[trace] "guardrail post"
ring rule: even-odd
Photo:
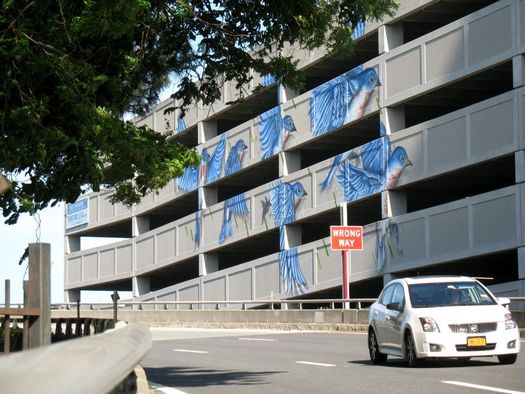
[[[51,344],[51,315],[50,306],[51,294],[50,281],[51,277],[50,262],[50,244],[46,243],[31,243],[29,246],[29,256],[28,260],[29,268],[29,279],[27,283],[27,300],[26,307],[40,308],[40,315],[37,317],[33,317],[28,320],[28,330],[29,334],[28,343],[29,348],[33,348]]]
[[[11,324],[9,315],[5,315],[4,320],[3,326],[4,328],[4,353],[7,354],[10,352],[10,326]],[[10,307],[10,280],[6,278],[5,283],[5,305],[6,307]]]

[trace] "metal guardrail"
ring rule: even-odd
[[[177,311],[182,306],[188,306],[191,311],[196,306],[214,305],[216,310],[225,309],[229,309],[233,306],[240,305],[243,310],[248,308],[251,305],[258,307],[267,305],[271,309],[275,309],[276,304],[282,309],[291,305],[297,306],[297,309],[319,309],[318,307],[312,308],[305,308],[305,306],[310,304],[319,305],[327,304],[329,309],[349,309],[353,304],[358,310],[363,309],[363,304],[369,305],[376,301],[376,298],[352,298],[348,299],[306,299],[284,300],[270,300],[266,299],[254,300],[239,300],[181,301],[128,301],[124,300],[117,303],[118,308],[136,307],[140,310],[147,306],[153,306],[155,310],[167,310],[169,306],[173,305]],[[115,307],[113,302],[91,302],[83,303],[72,302],[68,303],[56,303],[52,304],[52,309],[73,309],[79,307],[84,310],[86,309],[95,310],[107,310]],[[513,302],[525,302],[525,297],[507,297]],[[11,304],[11,306],[16,305],[20,304]],[[335,308],[340,305],[341,307]]]
[[[117,306],[120,308],[136,307],[140,310],[147,306],[153,306],[153,310],[167,310],[169,306],[175,306],[175,310],[179,310],[181,306],[187,306],[191,310],[207,305],[214,305],[216,310],[225,309],[229,309],[235,306],[241,306],[241,309],[246,310],[251,305],[255,307],[268,306],[269,309],[274,309],[277,305],[282,309],[283,307],[296,306],[298,310],[307,309],[319,309],[318,307],[312,308],[303,308],[307,305],[328,305],[328,309],[349,309],[352,304],[358,309],[363,309],[363,304],[372,304],[377,299],[373,298],[355,298],[353,299],[312,299],[290,300],[226,300],[204,301],[124,301],[118,302]],[[81,303],[80,307],[84,309],[88,308],[92,310],[106,310],[114,307],[114,303]],[[62,304],[53,304],[57,307],[65,309],[77,308],[77,303],[64,303]],[[342,307],[336,308],[337,305]]]
[[[129,375],[150,350],[152,345],[152,338],[149,330],[144,324],[134,323],[99,335],[89,336],[70,341],[66,341],[36,349],[12,354],[4,357],[0,357],[0,377],[1,391],[7,393],[25,393],[38,392],[44,394],[51,394],[72,392],[82,394],[107,393],[114,389]]]

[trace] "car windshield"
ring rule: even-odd
[[[497,304],[494,299],[478,282],[468,282],[455,282],[433,283],[415,284],[409,285],[409,294],[412,307],[417,308],[440,307],[446,306],[485,305]]]

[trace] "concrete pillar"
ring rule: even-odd
[[[148,277],[144,277],[134,276],[132,279],[132,293],[133,297],[137,297],[141,296],[150,292],[150,278]]]
[[[202,187],[200,188],[199,205],[199,209],[206,209],[206,208],[218,203],[218,190],[216,186],[205,186],[207,187]]]
[[[406,127],[405,120],[405,110],[403,105],[399,105],[395,107],[386,107],[381,111],[380,118],[384,125],[388,134],[392,134],[398,131],[402,130]]]
[[[34,348],[51,344],[51,275],[50,252],[50,244],[46,243],[33,243],[29,245],[29,271],[28,280],[25,284],[25,299],[27,300],[26,307],[40,308],[40,316],[31,319],[29,326],[28,348]]]
[[[202,121],[197,124],[198,128],[198,143],[200,144],[204,143],[214,137],[217,136],[217,122],[213,120],[211,121]]]
[[[521,183],[525,182],[525,153],[524,149],[519,151],[515,152],[515,182],[517,183]]]
[[[199,256],[199,276],[204,276],[219,270],[219,266],[218,255],[214,254],[210,254],[201,253]]]
[[[81,237],[79,236],[66,236],[65,239],[65,243],[64,245],[66,254],[79,251],[81,250]]]
[[[513,88],[517,88],[521,87],[525,85],[525,55],[519,55],[512,58],[513,72]]]
[[[133,217],[132,218],[132,236],[135,237],[140,235],[146,232],[150,231],[150,217],[148,216],[135,216]]]
[[[391,281],[395,279],[397,277],[390,273],[386,273],[384,274],[383,275],[383,284],[385,285],[389,283]]]
[[[518,248],[518,278],[521,279],[525,279],[525,247],[522,247]]]
[[[379,42],[378,41],[379,49],[379,54],[382,54],[388,52],[397,47],[403,45],[404,41],[403,36],[403,27],[402,23],[397,23],[393,25],[386,25],[380,26],[378,30],[378,34]]]
[[[279,177],[286,176],[301,169],[301,156],[299,151],[289,152],[283,151],[279,153]]]
[[[407,213],[407,200],[406,191],[402,190],[397,191],[390,190],[382,192],[382,217],[383,219],[397,216],[402,215]]]
[[[278,89],[278,103],[281,104],[285,103],[296,97],[300,95],[300,92],[290,88],[283,86],[285,85],[279,84]]]
[[[286,249],[293,248],[302,245],[302,233],[300,224],[290,224],[285,226],[284,227],[285,235],[285,239]]]
[[[64,293],[64,301],[67,303],[73,303],[81,300],[81,294],[80,290],[66,290]]]

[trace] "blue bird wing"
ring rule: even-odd
[[[226,134],[223,134],[218,144],[217,145],[213,154],[210,158],[208,165],[208,169],[206,181],[206,184],[213,182],[219,178],[221,174],[226,145]]]
[[[363,165],[363,169],[369,172],[384,176],[386,175],[386,168],[387,164],[390,154],[389,149],[389,145],[386,141],[390,142],[388,137],[383,137],[372,141],[362,146],[361,151],[361,158]]]
[[[289,295],[296,295],[303,294],[306,290],[307,282],[302,272],[299,262],[298,253],[296,248],[292,248],[288,250],[283,250],[279,252],[279,263],[281,279],[284,285],[285,292]]]
[[[230,150],[225,166],[225,175],[227,176],[232,174],[242,169],[242,165],[239,157],[238,154],[237,148],[235,146]]]
[[[275,222],[275,225],[279,227],[292,222],[295,220],[295,206],[294,195],[292,187],[290,184],[279,181],[273,183],[270,192],[270,202]]]
[[[341,161],[341,159],[343,155],[340,154],[335,157],[333,162],[327,175],[327,176],[321,185],[321,191],[324,191],[330,187],[332,180],[339,165]]]
[[[263,152],[262,159],[266,159],[275,154],[281,149],[280,144],[280,138],[282,126],[282,119],[280,111],[280,107],[276,107],[260,115],[259,136],[262,152]]]
[[[283,207],[284,203],[284,193],[285,195],[284,185],[281,181],[277,181],[272,184],[270,191],[270,203],[276,227],[277,226],[281,226],[285,224],[284,221]]]
[[[347,78],[343,75],[321,85],[313,90],[310,100],[310,108],[309,112],[312,131],[313,136],[318,136],[340,127],[344,124],[346,112]]]
[[[191,165],[186,168],[182,176],[176,178],[176,183],[179,188],[187,192],[194,190],[198,187],[199,170],[198,166]]]
[[[249,210],[246,197],[244,193],[238,195],[225,200],[223,211],[223,221],[221,227],[219,238],[219,242],[222,244],[232,233],[232,225],[231,221],[233,215],[238,216],[249,216]]]
[[[379,174],[373,173],[354,166],[348,162],[345,162],[342,166],[342,168],[337,177],[338,182],[343,189],[346,201],[353,201],[368,196],[381,190],[383,183],[383,177]]]
[[[181,133],[185,131],[187,127],[186,126],[184,119],[182,117],[178,117],[177,122],[177,133]]]

